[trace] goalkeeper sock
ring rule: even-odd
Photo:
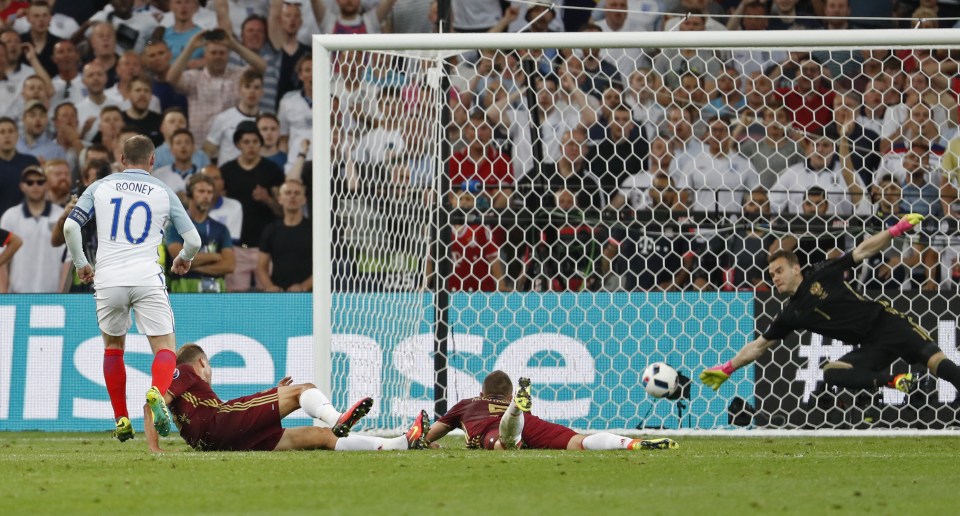
[[[157,387],[161,394],[165,394],[173,380],[173,374],[176,367],[176,355],[172,350],[166,349],[160,349],[155,356],[152,365],[151,370],[153,386]]]
[[[124,350],[112,348],[108,348],[104,350],[103,367],[103,372],[106,386],[114,414],[115,419],[122,417],[129,417],[126,405],[126,373],[124,361]]]
[[[884,386],[889,386],[894,379],[895,375],[887,373],[871,371],[854,368],[842,369],[834,368],[824,370],[824,381],[829,385],[854,389],[873,389]]]
[[[604,432],[599,433],[592,434],[585,437],[582,442],[583,448],[587,450],[606,450],[627,449],[629,444],[634,440],[631,438]]]
[[[936,376],[949,382],[960,390],[960,367],[955,363],[949,359],[942,359],[936,367],[935,377]]]
[[[329,399],[318,389],[314,387],[303,391],[299,397],[300,406],[310,417],[319,419],[330,426],[334,426],[341,415],[332,405]]]
[[[504,447],[511,448],[516,446],[520,442],[524,423],[524,417],[522,412],[517,408],[514,400],[511,401],[507,409],[500,421],[499,428],[500,440]]]
[[[356,435],[350,435],[347,437],[339,438],[335,446],[335,451],[368,451],[391,450],[408,450],[408,443],[404,435],[388,439],[384,438]]]

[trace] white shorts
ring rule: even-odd
[[[98,289],[95,294],[98,323],[102,332],[111,336],[125,335],[132,326],[130,311],[133,310],[138,330],[148,336],[160,336],[174,333],[174,319],[166,287],[151,287],[110,287]]]

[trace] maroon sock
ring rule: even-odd
[[[153,386],[157,387],[161,394],[165,394],[173,379],[173,374],[176,367],[176,356],[173,351],[166,349],[161,349],[156,354],[151,369]]]
[[[121,349],[109,348],[104,350],[103,367],[104,377],[108,393],[116,420],[122,417],[129,417],[126,404],[126,372],[124,362],[124,351]]]

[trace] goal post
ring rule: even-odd
[[[949,85],[941,90],[944,105],[926,100],[927,90],[918,93],[938,134],[909,118],[913,106],[904,101],[905,119],[857,121],[882,133],[893,123],[917,128],[878,136],[876,150],[869,157],[860,141],[843,151],[835,137],[825,167],[837,167],[830,185],[788,183],[785,170],[813,155],[833,120],[834,106],[791,106],[784,100],[805,59],[788,53],[827,51],[821,73],[843,87],[823,91],[823,101],[850,92],[855,112],[864,107],[863,74],[846,76],[865,67],[857,51],[960,49],[960,31],[953,29],[820,31],[315,35],[313,39],[313,271],[313,380],[341,406],[362,395],[378,401],[360,428],[388,432],[401,430],[417,410],[446,406],[478,393],[484,375],[497,368],[533,380],[536,413],[579,430],[732,432],[741,427],[768,432],[814,429],[912,432],[954,426],[956,393],[948,383],[930,380],[908,397],[886,388],[875,394],[825,388],[819,362],[837,359],[852,346],[807,333],[788,339],[756,365],[742,369],[716,394],[694,379],[702,368],[727,360],[768,323],[783,302],[749,277],[761,271],[770,242],[794,238],[796,248],[827,233],[840,251],[877,229],[877,207],[884,201],[883,170],[899,182],[910,146],[922,135],[936,163],[931,166],[943,211],[953,210],[956,180],[945,168],[948,142],[957,134],[956,96]],[[771,81],[765,98],[780,98],[776,106],[761,104],[747,123],[711,102],[720,90],[718,73],[676,72],[676,84],[646,96],[660,118],[643,118],[631,74],[615,84],[620,100],[609,104],[605,93],[562,84],[582,49],[642,49],[643,71],[657,70],[656,55],[667,49],[694,49],[716,57],[721,74],[757,57],[749,51],[776,51],[788,56],[776,66],[776,77],[738,75],[733,81],[745,105],[759,80]],[[895,288],[875,271],[890,264],[882,261],[857,269],[856,288],[883,288],[869,293],[917,319],[958,362],[955,330],[960,305],[949,292],[932,287],[950,274],[958,227],[946,217],[932,217],[922,236],[897,245],[890,259],[906,270]],[[716,120],[723,120],[736,149],[762,147],[768,126],[778,126],[794,139],[792,155],[778,146],[764,163],[783,163],[767,177],[745,157],[736,184],[694,176],[718,161],[706,155]],[[635,136],[622,168],[669,153],[672,164],[648,178],[614,174],[604,147],[620,104],[628,106]],[[653,399],[643,393],[640,376],[647,362],[665,361],[693,379],[680,401]],[[533,171],[564,160],[564,148],[579,130],[591,185],[539,181]],[[485,276],[467,281],[438,273],[438,257],[463,261],[472,245]],[[538,95],[549,80],[566,99],[562,108],[543,116]],[[480,152],[490,169],[483,178],[469,146],[483,126],[493,141]],[[776,208],[769,216],[749,217],[744,208],[760,188]],[[685,284],[663,287],[652,259],[635,257],[658,255],[657,267],[684,273]],[[557,56],[524,66],[515,51],[557,49]],[[903,66],[878,72],[907,82],[918,73]],[[829,205],[829,216],[802,212],[807,201]],[[689,134],[675,147],[676,129],[688,116]],[[744,234],[762,233],[763,248],[751,247]],[[856,170],[830,160],[848,151]],[[737,279],[738,255],[752,261]],[[666,210],[650,203],[667,203],[664,192],[676,194]],[[445,142],[467,158],[445,155]],[[829,110],[829,121],[817,120],[820,108]],[[653,288],[643,288],[644,275],[652,275]],[[809,109],[812,120],[800,120],[799,112]],[[809,200],[818,187],[824,201]],[[898,361],[893,371],[914,368]]]

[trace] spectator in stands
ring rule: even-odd
[[[30,27],[29,31],[21,34],[22,42],[31,45],[47,74],[51,76],[56,75],[57,67],[53,60],[54,47],[61,39],[49,33],[49,29],[52,12],[50,6],[45,0],[32,0],[26,14]]]
[[[131,105],[131,95],[130,84],[133,79],[141,77],[142,67],[142,60],[140,54],[133,51],[126,51],[120,57],[115,68],[117,80],[112,86],[105,90],[105,94],[124,110],[128,109]],[[149,100],[148,109],[160,113],[160,108],[159,99],[154,99],[151,89],[151,94]]]
[[[369,100],[377,96],[377,88],[371,84],[363,80],[366,58],[361,52],[353,51],[344,51],[337,54],[338,65],[335,70],[331,88],[332,94],[339,100],[337,113],[341,116],[340,125],[347,131],[353,133],[358,132],[372,126],[377,117],[377,105]],[[477,74],[477,78],[481,78],[482,74]]]
[[[957,104],[952,92],[938,91],[931,86],[929,79],[925,73],[919,71],[911,74],[901,74],[902,79],[910,81],[902,91],[898,104],[890,104],[885,113],[881,135],[890,141],[883,149],[887,150],[901,140],[905,144],[917,136],[925,137],[932,149],[938,146],[945,147],[945,142],[940,138],[956,125],[956,108]],[[891,97],[896,93],[891,91]]]
[[[64,246],[50,246],[52,228],[64,209],[46,199],[46,179],[42,170],[35,166],[29,166],[21,173],[19,187],[24,197],[23,202],[8,209],[0,217],[0,228],[18,235],[22,239],[24,244],[10,262],[6,265],[8,285],[0,285],[0,292],[19,293],[56,293],[63,292],[70,266],[69,260],[65,261]]]
[[[767,28],[771,30],[810,29],[818,29],[822,27],[820,20],[813,18],[814,13],[806,8],[797,8],[798,0],[774,0],[771,4],[771,14],[778,17],[771,18]]]
[[[287,164],[287,153],[279,148],[280,139],[280,126],[279,119],[271,113],[261,113],[256,119],[256,123],[259,131],[264,140],[264,144],[261,150],[261,156],[275,163],[282,168]]]
[[[184,51],[187,43],[192,36],[202,30],[194,21],[194,16],[199,9],[198,0],[170,0],[170,12],[173,16],[173,24],[162,24],[154,30],[152,40],[161,40],[165,42],[171,53],[171,58],[176,59]],[[203,64],[203,48],[196,48],[189,57],[188,68],[193,69],[201,68]]]
[[[228,275],[227,280],[228,289],[232,292],[244,292],[250,290],[255,283],[258,289],[263,287],[256,273],[258,260],[259,241],[265,227],[279,215],[283,213],[281,206],[277,202],[277,189],[285,180],[283,172],[278,166],[260,156],[262,140],[254,122],[245,121],[239,124],[234,135],[234,143],[242,152],[237,159],[220,165],[226,192],[241,203],[243,210],[243,224],[239,235],[240,245],[236,250],[236,265],[234,274]]]
[[[682,193],[670,175],[664,172],[657,172],[653,176],[649,193],[650,201],[649,210],[666,210],[676,212],[684,212],[689,210],[689,204],[684,199]]]
[[[690,240],[684,237],[668,226],[655,225],[651,223],[641,227],[631,227],[621,243],[621,253],[629,258],[629,265],[623,279],[623,287],[629,291],[678,291],[690,282],[689,270],[695,257],[691,252]]]
[[[448,278],[447,287],[450,291],[483,292],[508,291],[509,286],[506,280],[504,266],[501,260],[499,246],[493,229],[483,224],[471,223],[467,224],[455,223],[452,229],[452,241],[448,252],[452,262],[452,272]],[[459,184],[453,185],[448,197],[451,207],[464,215],[470,214],[476,208],[476,196],[485,195],[482,183],[476,179]],[[435,269],[431,260],[428,264],[426,277],[431,278]]]
[[[723,63],[717,56],[715,51],[707,49],[664,49],[654,58],[653,67],[662,78],[665,86],[670,89],[677,89],[680,85],[680,76],[687,72],[692,73],[702,79],[706,91],[712,91],[717,77],[722,73]],[[687,16],[683,18],[679,25],[679,31],[704,31],[706,24],[706,16],[702,10],[691,10]]]
[[[66,159],[66,152],[48,134],[49,121],[47,107],[43,102],[35,100],[28,103],[23,115],[24,134],[17,143],[17,151],[25,154],[29,154],[39,159]]]
[[[93,23],[89,36],[89,52],[92,58],[87,62],[96,62],[101,65],[107,77],[106,86],[111,88],[117,81],[116,65],[119,61],[119,55],[117,51],[116,38],[116,32],[112,24],[105,22]],[[79,43],[84,37],[82,31],[78,31],[78,33],[73,39],[74,43]]]
[[[656,135],[657,129],[665,117],[665,105],[658,102],[657,92],[661,91],[663,86],[659,76],[651,69],[638,69],[628,76],[629,87],[624,90],[623,100],[632,108],[633,118],[637,124],[644,128],[645,136],[651,141]]]
[[[693,125],[694,109],[684,108],[673,105],[669,105],[665,111],[665,117],[660,126],[659,132],[667,141],[668,147],[668,151],[672,157],[676,157],[681,153],[685,151],[688,145],[695,141],[693,137],[694,133]]]
[[[641,133],[639,128],[633,120],[631,110],[628,106],[622,104],[613,111],[613,119],[604,138],[597,146],[595,151],[590,160],[590,172],[597,177],[603,191],[607,196],[615,193],[621,183],[635,171],[642,170],[646,167],[646,160],[649,149],[647,141]],[[606,199],[604,204],[610,200]]]
[[[267,113],[276,113],[280,98],[278,94],[278,84],[280,73],[281,58],[278,50],[267,40],[268,28],[267,19],[255,13],[248,15],[240,27],[240,41],[243,46],[260,56],[266,62],[266,68],[263,74],[263,95],[260,102],[259,111]],[[244,62],[238,53],[231,52],[229,64],[235,67],[244,67]],[[227,7],[227,2],[217,2],[217,10]],[[225,30],[233,31],[232,23],[230,27],[220,26]],[[229,21],[229,15],[221,18]]]
[[[263,74],[248,68],[240,77],[239,100],[238,104],[216,115],[205,142],[203,142],[203,149],[214,163],[225,163],[234,159],[239,155],[239,151],[232,143],[232,137],[238,125],[244,121],[255,121],[260,113],[259,106],[263,91]]]
[[[451,0],[452,25],[455,32],[479,33],[488,31],[497,24],[503,15],[504,4],[495,0],[474,0],[470,1],[464,0]],[[329,34],[334,31],[324,31]]]
[[[258,279],[266,292],[310,292],[313,288],[312,235],[311,222],[304,217],[303,210],[306,200],[302,183],[287,180],[280,188],[280,204],[283,208],[283,217],[266,226],[262,233],[256,271]]]
[[[722,117],[709,121],[709,130],[704,136],[701,146],[689,146],[687,150],[676,158],[671,175],[677,178],[679,186],[693,193],[692,210],[708,212],[740,213],[742,196],[759,185],[759,176],[749,160],[736,150],[730,134],[730,119]]]
[[[212,205],[214,187],[213,180],[202,174],[191,176],[187,185],[188,213],[201,237],[201,247],[188,273],[171,279],[169,284],[171,293],[215,293],[226,292],[225,275],[234,271],[235,257],[231,236],[226,226],[208,216]],[[171,223],[165,231],[165,242],[168,256],[177,256],[183,247],[183,239]]]
[[[834,92],[829,85],[829,81],[823,75],[821,63],[811,58],[805,58],[798,62],[800,72],[794,80],[792,87],[785,86],[776,89],[776,93],[782,103],[793,115],[793,122],[796,127],[806,132],[822,131],[823,127],[831,122]]]
[[[765,227],[770,221],[770,206],[766,189],[758,186],[743,196],[743,221],[729,233],[719,233],[709,238],[707,250],[701,258],[701,262],[710,272],[710,283],[723,291],[740,290],[769,291],[764,279],[766,269],[768,249],[776,240]]]
[[[54,140],[59,147],[64,151],[71,170],[75,170],[79,168],[79,155],[83,148],[83,143],[80,137],[77,111],[74,105],[68,102],[64,102],[56,106],[54,110],[53,122]]]
[[[186,115],[188,108],[187,96],[177,92],[174,86],[167,81],[167,74],[171,65],[172,55],[166,43],[162,40],[151,40],[147,45],[143,54],[143,65],[152,80],[152,94],[159,102],[161,113],[173,108],[178,108]]]
[[[17,148],[19,130],[16,121],[8,117],[0,117],[0,214],[23,201],[23,192],[19,186],[22,171],[30,165],[39,165],[38,160],[32,155],[20,153]]]
[[[636,32],[645,30],[637,19],[628,18],[628,0],[607,0],[605,4],[604,17],[595,24],[604,32]],[[648,68],[652,65],[650,59],[641,48],[625,48],[623,49],[605,49],[601,51],[600,56],[603,61],[613,63],[616,67],[620,76],[624,78],[628,77],[639,68]]]
[[[201,169],[200,173],[208,177],[213,181],[214,187],[212,205],[209,214],[211,218],[225,225],[229,230],[235,246],[239,245],[239,238],[241,233],[243,222],[243,208],[238,200],[225,196],[224,183],[221,171],[216,165],[207,165]]]
[[[104,107],[117,104],[105,95],[105,89],[107,77],[102,65],[96,61],[92,61],[83,66],[82,82],[87,92],[87,96],[77,103],[78,120],[81,125],[81,138],[85,141],[91,141],[100,130],[99,125],[101,111]]]
[[[835,210],[830,209],[830,203],[823,188],[814,186],[805,193],[801,211],[798,217],[787,217],[786,222],[792,222],[790,234],[775,242],[770,248],[770,253],[783,249],[792,251],[798,256],[801,266],[811,265],[841,255],[848,247],[846,228],[847,223],[846,219],[835,214]]]
[[[851,145],[851,157],[853,161],[853,169],[860,177],[864,184],[871,184],[875,181],[873,176],[880,164],[881,159],[880,150],[881,144],[880,135],[860,125],[856,114],[862,104],[860,96],[852,90],[835,94],[833,106],[833,122],[826,127],[826,134],[837,141],[841,137],[841,128],[845,128],[849,133],[843,136],[849,138]]]
[[[131,79],[127,85],[127,95],[130,105],[122,114],[123,121],[126,126],[136,129],[138,133],[149,137],[156,146],[160,145],[165,141],[160,129],[162,118],[160,114],[150,110],[150,102],[153,97],[151,84],[149,79],[143,76],[138,76]]]
[[[636,210],[650,209],[654,202],[654,191],[653,182],[658,173],[668,177],[670,164],[672,160],[672,156],[669,150],[667,141],[661,137],[655,137],[650,144],[650,153],[647,161],[648,167],[640,170],[623,180],[617,193],[612,197],[610,207],[618,209],[627,204],[631,209]]]
[[[114,161],[114,146],[118,132],[124,127],[123,122],[122,112],[119,107],[111,105],[103,108],[100,113],[99,119],[100,131],[93,139],[93,143],[102,143],[110,152],[110,160],[117,165],[119,162]]]
[[[288,93],[281,100],[277,116],[280,122],[280,147],[288,150],[287,163],[291,162],[295,157],[294,153],[299,147],[301,141],[312,137],[313,119],[312,110],[313,92],[312,57],[308,54],[301,58],[296,67],[302,86],[301,90]]]
[[[83,79],[80,73],[80,56],[73,42],[69,40],[62,40],[55,45],[52,58],[56,68],[56,75],[52,77],[52,84],[54,92],[51,98],[52,105],[57,105],[62,102],[78,103],[84,98],[83,85]]]
[[[132,50],[138,53],[142,52],[153,31],[158,25],[158,21],[149,13],[142,11],[134,11],[133,2],[129,0],[111,0],[111,3],[95,14],[86,22],[81,25],[78,33],[84,34],[88,26],[94,22],[107,22],[115,29],[117,52],[121,53],[125,51]]]
[[[169,146],[173,160],[171,164],[160,167],[155,166],[153,174],[159,178],[169,177],[171,180],[163,180],[176,191],[185,191],[189,200],[189,191],[188,184],[189,178],[196,174],[201,168],[192,161],[196,151],[196,146],[192,135],[188,129],[181,128],[175,130],[171,136]]]
[[[860,126],[877,134],[882,136],[883,128],[883,120],[888,107],[884,100],[885,92],[891,88],[890,79],[889,75],[881,73],[867,82],[867,86],[862,97],[862,104],[857,111],[857,121]],[[886,143],[884,146],[888,147],[890,143]],[[881,143],[883,146],[883,139]]]
[[[763,138],[759,140],[747,139],[740,143],[740,151],[750,162],[759,175],[760,185],[767,189],[773,188],[781,173],[789,167],[803,161],[804,155],[800,145],[794,138],[794,130],[789,119],[789,115],[784,108],[766,108],[762,111],[763,117],[763,124],[765,129]]]
[[[861,179],[854,171],[849,161],[850,146],[848,138],[841,138],[841,156],[837,155],[834,140],[822,135],[806,139],[804,143],[806,150],[806,160],[790,167],[781,174],[770,194],[770,199],[773,210],[778,214],[789,213],[797,214],[801,212],[804,193],[817,185],[825,191],[829,202],[829,214],[849,215],[863,212],[870,207],[861,202],[864,187]]]
[[[577,206],[584,210],[604,208],[599,181],[590,171],[586,157],[588,150],[586,134],[582,127],[563,133],[563,154],[555,163],[541,163],[532,169],[518,181],[518,189],[524,200],[522,204],[532,213],[541,208],[550,209],[555,208],[553,192],[561,187],[576,196]]]
[[[507,206],[509,197],[513,190],[514,176],[511,172],[509,159],[500,153],[492,143],[492,126],[495,122],[488,118],[489,111],[485,113],[479,110],[475,110],[471,113],[469,121],[463,128],[463,138],[467,143],[467,147],[454,153],[451,158],[448,167],[451,184],[459,184],[472,180],[480,180],[491,198],[491,206],[501,209]]]
[[[173,164],[174,158],[171,149],[171,139],[175,131],[187,128],[187,118],[183,111],[176,107],[167,110],[163,113],[160,131],[164,139],[164,143],[156,147],[154,168],[161,168]],[[196,167],[196,171],[210,163],[210,158],[206,153],[199,149],[195,149],[191,159],[192,164]]]
[[[600,48],[584,48],[580,57],[582,65],[582,72],[585,76],[585,81],[580,87],[584,87],[585,93],[598,97],[611,85],[615,85],[622,89],[625,85],[624,77],[619,72],[616,64],[604,58]],[[601,28],[591,23],[582,27],[581,32],[602,32]]]
[[[901,211],[905,213],[913,212],[928,216],[938,217],[949,212],[949,205],[941,194],[941,174],[931,164],[931,151],[923,137],[912,140],[910,148],[903,151],[889,154],[884,159],[884,163],[881,168],[882,173],[890,173],[901,189]]]
[[[43,170],[47,181],[47,186],[46,199],[62,207],[66,206],[71,197],[72,184],[71,181],[71,170],[69,165],[65,160],[57,159],[46,160],[43,166]]]
[[[740,78],[738,70],[733,66],[726,66],[723,72],[717,79],[715,88],[710,94],[710,100],[708,105],[704,107],[702,116],[707,119],[720,116],[734,116],[742,109],[746,102],[745,98],[739,88]]]
[[[227,67],[229,49],[233,50],[242,56],[253,70],[263,73],[266,65],[262,58],[237,42],[231,31],[221,38],[218,32],[204,31],[193,35],[189,41],[185,53],[175,60],[167,75],[167,80],[187,96],[190,109],[188,116],[190,131],[198,141],[206,141],[214,116],[238,102],[239,79],[244,70]],[[186,70],[189,55],[203,44],[205,55],[205,67],[201,70]]]
[[[909,107],[909,117],[894,130],[890,137],[889,146],[891,150],[900,150],[906,148],[912,141],[920,139],[929,147],[941,153],[946,147],[946,142],[942,137],[943,132],[941,126],[931,118],[933,108],[922,99]]]
[[[359,163],[384,167],[406,153],[405,142],[403,135],[403,103],[400,90],[395,87],[385,87],[379,90],[378,103],[380,115],[376,125],[368,132],[361,137],[354,150],[354,159]],[[309,134],[303,134],[301,138],[308,138]]]
[[[271,0],[267,27],[270,44],[277,50],[280,56],[278,81],[277,86],[277,98],[281,99],[289,92],[298,90],[302,86],[298,72],[301,59],[310,54],[310,48],[297,40],[297,35],[303,22],[300,2],[285,2],[281,0]],[[324,15],[315,13],[318,19],[322,19]]]
[[[19,98],[13,107],[13,111],[22,115],[26,111],[26,106],[35,102],[41,103],[48,108],[50,107],[50,94],[52,90],[48,88],[48,84],[46,80],[36,75],[32,75],[23,82]]]

